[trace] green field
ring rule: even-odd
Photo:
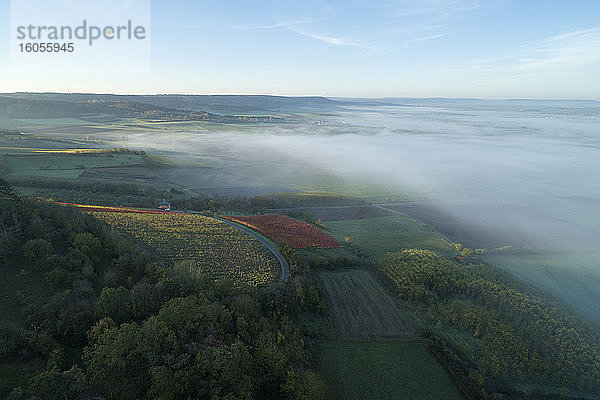
[[[346,338],[362,338],[403,337],[415,335],[420,325],[417,319],[406,307],[394,300],[390,296],[372,276],[367,270],[354,269],[337,272],[321,272],[319,275],[324,294],[327,299],[334,327],[338,336]]]
[[[21,127],[25,125],[25,124],[1,114],[0,115],[0,128],[7,129],[13,129]]]
[[[445,255],[453,254],[454,250],[450,245],[431,229],[408,218],[401,216],[384,217],[354,220],[328,221],[327,225],[330,231],[338,240],[343,241],[345,237],[351,237],[353,243],[362,249],[369,257],[379,257],[390,251],[406,248],[420,248],[433,250]]]
[[[367,341],[351,340],[324,342],[319,344],[321,351],[321,367],[324,381],[328,383],[328,398],[349,400],[356,399],[414,399],[431,400],[446,399],[462,399],[451,379],[444,370],[428,352],[422,343],[414,340],[399,340],[373,340]]]
[[[58,153],[44,154],[8,155],[4,156],[7,166],[9,177],[30,176],[34,176],[60,178],[77,178],[89,168],[116,167],[138,165],[144,162],[142,155],[128,152],[121,153],[104,153],[62,154]]]
[[[451,378],[430,354],[420,340],[414,337],[421,326],[420,320],[401,302],[392,298],[369,271],[362,269],[353,269],[331,272],[320,272],[319,277],[323,293],[327,300],[329,312],[337,337],[343,339],[321,342],[318,346],[320,353],[320,368],[323,380],[327,383],[327,399],[457,399],[461,398]]]

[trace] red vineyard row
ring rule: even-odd
[[[331,235],[318,229],[307,223],[282,216],[274,213],[274,215],[240,216],[223,216],[223,218],[245,225],[262,233],[275,241],[283,241],[288,242],[293,248],[306,248],[310,247],[329,248],[340,247],[340,243]]]

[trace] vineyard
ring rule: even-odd
[[[218,280],[232,282],[234,286],[243,287],[256,286],[272,282],[276,277],[277,260],[259,241],[235,228],[215,219],[195,214],[175,213],[149,210],[122,209],[109,207],[81,206],[79,207],[124,232],[161,256],[174,262],[192,262],[197,271]]]
[[[332,248],[340,246],[339,242],[332,236],[307,223],[275,214],[276,215],[238,216],[223,216],[232,221],[245,225],[262,233],[277,242],[288,242],[292,247],[299,248],[319,247],[320,248]]]
[[[113,207],[91,205],[77,204],[60,202],[56,202],[56,204],[64,206],[71,206],[79,208],[83,211],[90,212],[105,212],[128,213],[155,214],[173,214],[169,211],[157,210],[148,210],[131,208]]]

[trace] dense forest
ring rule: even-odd
[[[458,264],[427,250],[405,250],[387,254],[378,261],[378,269],[392,281],[400,295],[420,309],[435,328],[423,334],[431,341],[431,350],[450,371],[472,398],[486,397],[493,393],[512,393],[519,384],[533,392],[545,391],[543,386],[557,389],[564,394],[570,389],[600,394],[600,334],[596,327],[579,318],[573,313],[548,299],[540,293],[520,283],[501,271],[486,264]]]
[[[18,385],[0,384],[0,397],[8,399],[74,399],[81,395],[120,399],[164,399],[195,398],[199,399],[298,398],[314,399],[322,396],[322,383],[310,367],[312,347],[294,320],[302,312],[325,313],[325,307],[315,284],[295,263],[290,249],[285,250],[294,272],[286,284],[279,282],[252,292],[236,290],[192,273],[181,265],[166,265],[150,258],[105,224],[77,210],[21,197],[5,182],[0,182],[0,251],[2,274],[33,275],[42,289],[37,293],[26,286],[0,322],[0,365],[28,365],[27,376],[16,377]]]

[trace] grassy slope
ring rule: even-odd
[[[7,115],[0,114],[0,128],[11,129],[26,129],[29,127],[40,125],[83,125],[90,123],[78,118],[54,118],[32,119],[19,119],[6,116]]]
[[[408,310],[392,298],[366,270],[356,269],[337,272],[321,272],[319,276],[326,296],[336,332],[339,337],[351,338],[366,337],[386,337],[409,336],[415,335],[420,323]]]
[[[352,340],[320,343],[322,354],[321,362],[323,378],[329,385],[328,397],[332,399],[343,399],[347,400],[358,399],[457,399],[461,398],[449,376],[418,341],[396,340],[374,340],[366,341]]]
[[[402,216],[383,217],[355,220],[331,221],[326,222],[329,230],[338,240],[343,240],[347,236],[351,237],[353,243],[365,251],[369,257],[379,257],[390,251],[406,248],[421,248],[433,250],[445,255],[453,254],[453,248],[431,229]]]

